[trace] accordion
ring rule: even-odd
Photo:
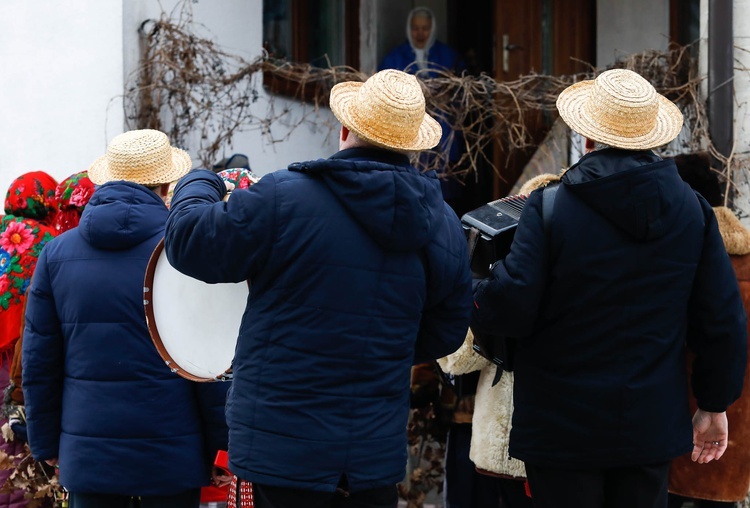
[[[489,203],[463,215],[461,221],[469,241],[472,271],[475,277],[486,277],[489,273],[489,265],[503,258],[508,254],[527,196],[523,195],[512,195]]]
[[[509,252],[527,196],[523,195],[512,195],[489,203],[463,215],[461,221],[467,236],[472,271],[474,279],[487,277],[490,273],[489,267],[493,263],[505,257]],[[498,383],[504,371],[512,371],[515,346],[515,341],[497,335],[482,333],[472,328],[474,339],[473,350],[494,363],[497,367],[492,385]]]

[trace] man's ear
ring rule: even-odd
[[[342,142],[347,140],[349,133],[350,132],[348,128],[342,125],[341,130],[340,136]]]
[[[586,138],[585,143],[585,152],[588,153],[594,150],[595,148],[595,141],[589,138]]]

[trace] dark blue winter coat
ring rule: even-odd
[[[233,366],[234,380],[227,407],[230,436],[230,470],[239,477],[263,484],[320,491],[334,491],[344,474],[352,491],[392,485],[404,479],[406,460],[406,430],[412,365],[444,356],[460,347],[467,329],[471,303],[470,280],[465,237],[457,217],[442,200],[436,174],[419,174],[404,155],[383,150],[347,149],[326,160],[303,162],[267,175],[249,189],[233,191],[227,203],[221,201],[226,189],[220,177],[209,171],[194,171],[181,180],[175,190],[167,226],[165,245],[168,258],[177,269],[208,282],[235,282],[251,279],[251,293],[242,322]]]
[[[157,352],[147,328],[143,304],[144,277],[150,256],[162,236],[168,209],[153,191],[134,183],[114,182],[98,187],[83,213],[79,226],[50,242],[41,253],[28,298],[23,346],[23,386],[28,422],[29,444],[38,461],[59,457],[60,483],[72,492],[105,493],[129,495],[168,495],[208,484],[210,466],[217,449],[227,447],[227,432],[223,409],[227,386],[219,383],[200,385],[181,378],[171,372]]]
[[[637,465],[666,461],[692,450],[692,430],[688,404],[685,343],[697,353],[692,383],[700,408],[719,413],[740,396],[747,351],[746,317],[733,268],[725,250],[711,206],[680,179],[673,161],[661,159],[652,153],[608,149],[588,154],[563,175],[546,233],[542,219],[543,193],[535,190],[527,200],[509,256],[493,268],[492,277],[478,286],[472,326],[519,339],[515,367],[514,410],[509,454],[534,465],[579,468]]]

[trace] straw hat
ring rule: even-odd
[[[192,163],[189,154],[182,150],[171,147],[166,134],[156,130],[145,129],[129,131],[115,137],[109,144],[106,154],[95,161],[88,170],[89,179],[95,184],[100,185],[110,181],[124,180],[148,186],[154,186],[174,181],[185,175],[191,169]]]
[[[442,132],[440,124],[425,112],[425,99],[420,85],[415,76],[398,70],[388,69],[375,74],[364,82],[346,82],[335,85],[330,93],[330,105],[331,109],[340,122],[360,138],[380,147],[404,151],[417,151],[432,148],[439,143]]]
[[[654,148],[665,144],[676,138],[682,128],[683,118],[681,112],[669,99],[657,93],[653,86],[645,79],[633,71],[622,69],[613,69],[602,73],[594,80],[586,80],[572,85],[564,90],[557,99],[557,107],[563,120],[575,131],[588,138],[610,146],[633,150],[641,150]]]

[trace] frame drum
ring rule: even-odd
[[[164,251],[163,238],[156,247],[150,258],[144,282],[144,306],[150,335],[161,357],[172,371],[187,379],[201,382],[232,380],[231,367],[240,326],[249,294],[249,282],[235,283],[208,284],[181,273],[169,264]]]

